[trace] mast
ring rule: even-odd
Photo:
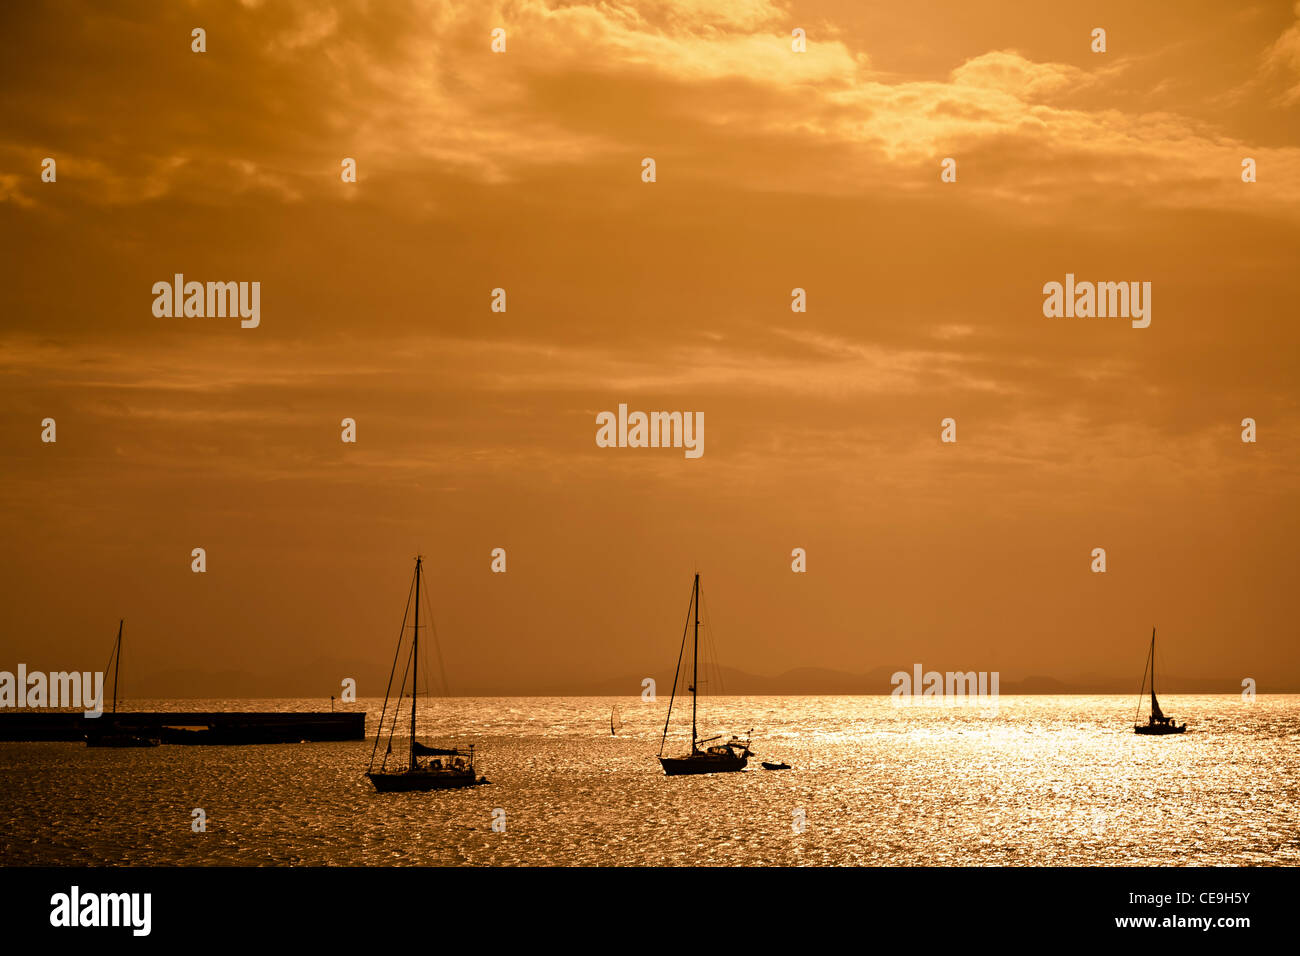
[[[694,645],[693,656],[692,701],[692,753],[696,752],[697,728],[696,716],[697,710],[698,686],[698,646],[699,616],[699,573],[696,571],[694,578]]]
[[[117,637],[117,643],[114,667],[114,675],[113,696],[112,713],[116,712],[118,674],[120,670],[121,642],[122,636],[122,631],[124,620],[120,618],[119,625],[119,631]]]
[[[417,556],[416,569],[415,593],[414,640],[413,644],[412,704],[409,769],[413,771],[416,765],[415,754],[416,718],[416,706],[418,686],[418,670],[419,666],[418,651],[418,639],[420,594],[421,556]]]

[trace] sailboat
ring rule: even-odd
[[[422,557],[417,555],[413,582],[414,598],[414,617],[412,646],[388,734],[388,741],[384,756],[376,769],[375,760],[385,728],[393,676],[407,626],[406,621],[412,607],[409,598],[388,687],[374,747],[366,775],[378,792],[421,792],[468,787],[488,783],[486,777],[476,778],[474,766],[474,745],[467,750],[426,746],[416,739],[417,678],[419,661],[419,614],[421,597]],[[392,755],[392,738],[397,726],[406,672],[411,674],[411,702],[409,747],[405,765],[389,769],[386,762]]]
[[[1134,724],[1134,733],[1144,735],[1182,734],[1186,729],[1186,723],[1179,725],[1163,713],[1158,702],[1154,686],[1155,674],[1155,629],[1154,626],[1148,658],[1148,662],[1151,678],[1150,702],[1151,710],[1147,724]],[[1138,706],[1139,715],[1146,686],[1147,669],[1144,667],[1143,683],[1139,693]]]
[[[694,617],[694,628],[692,679],[689,689],[692,695],[692,739],[690,752],[680,757],[664,757],[663,753],[677,688],[686,637],[684,633],[679,659],[659,754],[659,760],[666,776],[743,771],[751,754],[749,735],[743,739],[735,735],[724,741],[721,735],[703,739],[698,738],[697,720],[698,702],[698,664],[700,611],[699,607],[700,575],[695,573],[691,602],[688,611],[687,628]]]
[[[617,730],[623,726],[623,721],[622,721],[618,705],[616,703],[612,708],[610,718],[610,730],[611,736],[616,736]]]
[[[113,671],[113,689],[112,712],[114,716],[103,732],[98,730],[87,733],[85,739],[88,747],[138,748],[159,746],[158,739],[136,735],[120,730],[116,717],[117,687],[121,653],[124,619],[119,620],[119,629],[110,658]],[[102,714],[94,721],[99,722],[105,719]]]

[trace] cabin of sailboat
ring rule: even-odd
[[[1156,694],[1155,685],[1155,628],[1153,628],[1147,663],[1144,668],[1143,681],[1139,694],[1138,711],[1139,716],[1146,689],[1148,670],[1150,674],[1150,711],[1146,725],[1135,722],[1134,733],[1142,735],[1157,735],[1180,734],[1186,731],[1186,723],[1179,725],[1174,722],[1172,718],[1165,715],[1161,709]]]
[[[751,752],[749,735],[743,738],[736,735],[724,740],[722,735],[701,739],[698,732],[699,644],[700,604],[700,576],[696,572],[679,658],[659,753],[659,760],[666,776],[744,771]],[[663,756],[686,643],[693,619],[694,625],[693,651],[690,690],[692,697],[691,752],[678,757]]]
[[[422,582],[422,557],[417,556],[412,588],[414,601],[408,593],[408,601],[373,750],[366,776],[378,792],[402,792],[453,789],[488,783],[486,777],[475,777],[473,744],[467,749],[431,747],[421,743],[416,738],[418,687],[421,586]],[[411,700],[409,735],[406,760],[393,756],[393,737],[404,716],[402,705],[408,675],[410,676]],[[413,606],[414,610],[411,647],[399,688],[399,695],[389,721],[389,704],[393,682]],[[377,767],[375,760],[387,728],[387,745]],[[395,767],[387,767],[391,757]]]

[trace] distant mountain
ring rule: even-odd
[[[342,690],[337,675],[355,675],[360,697],[382,696],[386,674],[360,662],[320,661],[304,673],[261,673],[232,669],[208,673],[192,669],[148,673],[130,681],[125,694],[137,698],[235,698],[318,697],[325,701]],[[895,689],[891,680],[895,668],[878,667],[861,674],[820,667],[798,667],[774,676],[756,675],[727,666],[701,676],[700,689],[705,694],[750,696],[887,695]],[[646,676],[655,679],[657,696],[667,696],[672,689],[673,671],[586,680],[574,678],[515,681],[489,680],[451,681],[450,692],[457,697],[640,696]],[[1088,675],[1064,679],[1040,675],[1017,677],[1004,674],[999,677],[999,694],[1137,694],[1132,680]],[[1240,694],[1240,677],[1194,678],[1160,675],[1160,693]],[[1258,686],[1258,693],[1297,693],[1300,686]],[[684,678],[678,692],[687,693]]]
[[[1030,676],[1018,681],[1000,681],[999,690],[1000,694],[1094,694],[1137,693],[1130,680],[1127,686],[1119,679],[1090,676],[1064,681],[1044,676]],[[1173,675],[1160,675],[1159,694],[1240,694],[1242,688],[1240,678],[1189,678]],[[1256,689],[1261,693],[1294,693],[1296,688],[1291,686]]]
[[[775,677],[757,675],[723,666],[713,678],[701,676],[700,691],[711,695],[795,695],[868,694],[888,692],[890,671],[880,668],[863,675],[823,668],[807,667],[793,669]],[[568,693],[614,696],[641,692],[643,678],[627,676],[585,684],[582,690],[573,690]],[[661,695],[670,693],[672,685],[672,672],[653,676],[656,681],[656,692]]]
[[[792,669],[775,676],[758,675],[723,666],[713,679],[701,678],[701,692],[713,695],[757,696],[876,695],[893,693],[895,668],[878,667],[862,674],[826,668],[806,667]],[[573,679],[560,683],[540,683],[532,689],[516,688],[505,689],[491,685],[459,687],[456,693],[469,696],[634,696],[641,693],[643,677],[626,675],[622,677],[589,681]],[[1012,679],[1000,674],[999,693],[1004,695],[1025,694],[1097,694],[1138,693],[1131,679],[1089,675],[1067,679],[1035,675]],[[1160,693],[1239,694],[1242,689],[1239,677],[1211,678],[1190,678],[1160,675]],[[662,697],[671,691],[673,674],[669,672],[645,675],[655,678],[657,694]],[[1300,686],[1257,687],[1259,693],[1300,693]]]

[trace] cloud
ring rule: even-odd
[[[24,187],[35,181],[31,176],[25,177],[12,173],[0,174],[0,203],[7,202],[13,203],[20,207],[28,208],[35,205],[34,200],[25,194]]]
[[[1300,102],[1300,20],[1289,26],[1265,52],[1262,59],[1262,69],[1264,73],[1283,76],[1289,85],[1281,95],[1281,102],[1285,105],[1290,106]],[[1300,18],[1300,4],[1296,4],[1296,14]]]
[[[271,196],[288,203],[338,196],[338,159],[355,155],[364,187],[404,203],[409,177],[430,170],[487,184],[516,181],[546,169],[636,163],[646,154],[672,160],[665,177],[751,188],[854,195],[931,187],[942,156],[963,160],[962,195],[994,203],[1050,201],[1083,185],[1143,203],[1237,209],[1243,200],[1235,172],[1245,154],[1259,159],[1275,216],[1300,210],[1300,149],[1249,144],[1174,111],[1134,111],[1107,91],[1124,70],[1123,61],[1095,70],[1036,60],[1014,50],[989,50],[954,65],[946,79],[900,78],[873,70],[868,50],[852,49],[830,25],[809,24],[808,53],[790,52],[791,14],[766,0],[734,4],[671,0],[646,5],[528,1],[497,6],[446,0],[369,7],[355,2],[322,6],[314,1],[254,6],[235,16],[212,7],[209,54],[174,53],[163,64],[177,89],[170,100],[157,90],[153,69],[120,78],[119,97],[139,96],[135,114],[96,109],[65,114],[78,128],[56,129],[39,138],[25,132],[37,110],[47,118],[79,93],[68,75],[39,75],[24,121],[13,123],[0,155],[13,168],[29,167],[40,144],[81,135],[62,184],[88,202],[145,204],[166,197]],[[1292,26],[1266,54],[1271,69],[1300,68],[1300,27]],[[0,197],[30,204],[42,195],[3,181]],[[124,24],[108,18],[97,25],[97,42],[114,43]],[[490,30],[508,29],[508,53],[490,52]],[[222,71],[240,70],[240,92],[230,89]],[[977,176],[967,162],[993,158]],[[202,115],[189,115],[184,103],[203,104]],[[109,94],[86,88],[87,103]]]

